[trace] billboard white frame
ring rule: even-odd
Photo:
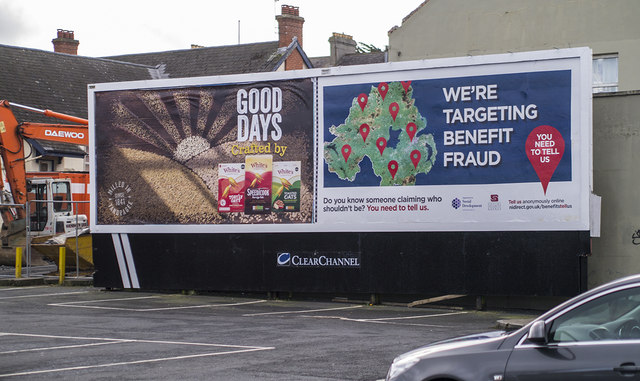
[[[95,131],[95,96],[96,92],[141,89],[156,89],[229,84],[304,78],[312,78],[317,81],[314,128],[316,132],[314,159],[316,170],[316,180],[313,223],[299,224],[259,224],[177,225],[144,224],[138,225],[99,225],[97,219],[97,199],[91,197],[91,230],[96,233],[231,233],[337,232],[436,231],[589,231],[589,197],[592,188],[591,51],[587,47],[555,50],[402,62],[288,72],[268,73],[96,84],[89,86],[89,116],[90,138],[91,194],[97,195],[96,170]],[[569,70],[571,74],[571,140],[566,142],[571,148],[571,181],[551,182],[549,195],[539,195],[540,183],[528,183],[395,186],[332,188],[324,186],[324,165],[323,150],[325,125],[323,96],[325,88],[344,85],[413,80],[426,80],[539,72]],[[430,217],[395,211],[371,213],[367,212],[340,216],[322,211],[325,199],[356,196],[360,191],[382,198],[422,195],[441,195],[443,202],[429,205]],[[487,210],[486,200],[493,194],[521,195],[534,199],[560,197],[571,200],[571,211],[550,209],[522,214],[508,212],[509,196],[503,196],[501,211],[488,213],[477,210],[459,213],[450,206],[452,196],[476,199],[482,206],[476,209]]]

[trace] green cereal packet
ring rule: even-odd
[[[272,210],[275,212],[300,212],[301,178],[301,161],[285,161],[283,162],[273,162],[272,193]]]

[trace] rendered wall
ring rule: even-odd
[[[548,0],[485,0],[481,1],[459,0],[428,0],[389,35],[389,61],[396,61],[539,50],[584,46],[591,47],[594,55],[619,53],[619,91],[640,89],[640,77],[636,68],[640,65],[640,31],[638,20],[640,13],[640,2],[628,0],[592,0],[570,1]]]
[[[600,284],[613,279],[640,272],[640,204],[638,200],[638,191],[640,187],[640,170],[638,166],[640,159],[640,92],[593,96],[594,125],[594,193],[602,196],[601,237],[592,239],[592,255],[589,259],[589,282],[591,286]]]

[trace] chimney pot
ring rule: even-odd
[[[350,54],[356,53],[357,43],[354,41],[352,36],[340,33],[333,33],[331,38],[329,39],[330,47],[330,66],[338,66],[341,60],[345,55]]]
[[[53,39],[52,42],[54,46],[54,52],[70,54],[77,55],[77,51],[79,43],[79,41],[74,39],[74,31],[72,31],[61,29],[57,29],[57,38]]]
[[[299,16],[299,7],[287,5],[281,5],[281,15],[275,16],[278,23],[279,35],[279,47],[285,47],[292,43],[293,37],[297,37],[298,43],[301,47],[303,44],[303,28],[304,18]]]

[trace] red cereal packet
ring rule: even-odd
[[[218,165],[218,211],[223,213],[228,212],[243,212],[245,207],[245,163],[224,163]]]

